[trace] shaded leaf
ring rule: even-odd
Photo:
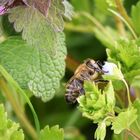
[[[38,48],[30,47],[22,40],[18,37],[13,37],[0,44],[0,62],[5,68],[21,86],[23,88],[28,88],[32,91],[35,96],[40,97],[41,97],[43,101],[47,101],[51,99],[54,96],[55,92],[59,87],[59,83],[61,78],[63,77],[65,68],[65,63],[64,58],[65,60],[66,51],[64,41],[64,34],[58,33],[57,36],[58,38],[55,46],[57,50],[57,54],[52,56],[47,54],[46,52],[39,49]]]
[[[56,34],[52,28],[49,24],[44,16],[36,9],[32,7],[19,6],[10,10],[9,18],[10,22],[14,22],[14,27],[17,32],[21,32],[22,30],[22,36],[24,40],[26,40],[29,45],[43,50],[47,50],[47,53],[54,52],[55,52],[55,42],[57,41],[57,37]]]
[[[50,26],[52,26],[55,31],[62,31],[64,27],[63,14],[64,16],[65,10],[64,6],[62,2],[64,1],[60,0],[30,0],[26,2],[31,6],[34,7],[40,11],[45,17],[46,15],[47,22],[48,22]]]

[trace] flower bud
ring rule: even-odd
[[[102,70],[106,72],[104,74],[106,75],[102,76],[106,79],[111,80],[120,80],[124,79],[124,77],[121,71],[117,66],[116,64],[108,62],[104,62],[106,63],[104,64]]]

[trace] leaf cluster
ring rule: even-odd
[[[114,90],[112,84],[113,83],[109,83],[107,87],[106,86],[103,92],[100,90],[98,88],[94,83],[89,82],[85,82],[84,87],[86,94],[79,97],[78,100],[79,104],[79,108],[82,112],[83,116],[84,116],[92,120],[96,123],[99,122],[104,119],[109,115],[107,114],[114,114],[115,100]]]

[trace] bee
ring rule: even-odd
[[[84,61],[84,63],[79,66],[76,70],[74,74],[71,78],[66,85],[66,89],[65,98],[68,103],[75,103],[77,98],[85,93],[83,86],[85,80],[92,81],[96,83],[104,82],[108,82],[107,81],[102,79],[101,76],[104,72],[102,69],[102,65],[99,61],[95,61],[92,59],[88,59]]]

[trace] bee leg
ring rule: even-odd
[[[108,83],[110,81],[102,79],[97,79],[99,80],[94,80],[95,83],[101,82],[102,83]]]
[[[98,87],[98,88],[103,90],[105,88],[109,81],[107,80],[101,79],[96,80],[94,81],[95,83]]]

